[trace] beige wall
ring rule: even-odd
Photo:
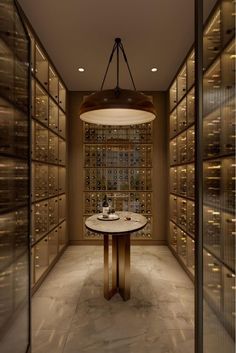
[[[83,234],[83,126],[82,122],[79,118],[79,108],[82,98],[87,92],[69,92],[68,132],[67,130],[68,143],[68,226],[70,243],[75,244],[83,243],[87,242],[91,243],[91,241],[83,241],[82,232]],[[148,94],[152,94],[157,111],[157,117],[154,122],[153,129],[153,239],[156,240],[150,243],[161,244],[166,242],[168,233],[167,228],[168,224],[167,219],[168,215],[167,211],[168,203],[168,148],[167,115],[166,107],[167,97],[166,92],[148,92]],[[145,241],[146,244],[151,242]]]

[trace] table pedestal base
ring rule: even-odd
[[[118,235],[120,234],[112,235],[112,287],[110,290],[109,281],[109,235],[104,235],[104,297],[109,301],[114,294],[119,293],[123,299],[125,301],[130,299],[130,234],[129,234]]]

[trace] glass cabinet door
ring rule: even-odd
[[[58,102],[59,96],[59,80],[57,74],[56,74],[51,66],[49,66],[49,91],[51,95],[55,100],[57,102]]]
[[[48,238],[48,246],[49,260],[49,264],[53,262],[53,261],[56,257],[58,253],[58,228],[56,228],[56,229],[49,233]]]
[[[66,92],[65,88],[61,82],[59,82],[59,104],[63,111],[67,110],[66,109]]]
[[[30,256],[29,252],[30,246],[30,226],[29,217],[30,213],[29,176],[29,154],[30,148],[29,144],[30,116],[30,89],[29,85],[30,67],[29,38],[19,14],[14,1],[10,0],[1,0],[0,5],[0,250],[1,254],[0,259],[0,352],[11,352],[24,353],[29,352],[30,347],[30,293],[29,289],[30,277]]]
[[[59,233],[59,252],[62,248],[63,249],[67,242],[66,226],[66,222],[64,221],[63,223],[59,225],[58,229]]]
[[[48,126],[48,96],[46,92],[37,84],[36,83],[35,90],[35,109],[34,107],[35,113],[35,118],[47,126]]]
[[[203,217],[203,303],[203,353],[225,352],[230,353],[235,353],[235,290],[236,286],[235,277],[235,168],[235,67],[235,1],[229,0],[219,0],[216,4],[204,30],[203,41],[203,90],[202,145],[203,157],[202,165],[203,173],[202,177],[203,197],[201,208]]]
[[[59,109],[59,127],[58,131],[59,135],[63,137],[64,138],[66,138],[66,117],[64,113]]]
[[[40,48],[38,44],[36,44],[36,76],[41,83],[41,84],[45,86],[46,89],[48,89],[48,85],[49,79],[48,74],[48,61],[45,54],[44,54],[42,49]]]
[[[58,129],[59,123],[58,119],[59,115],[59,109],[57,105],[56,105],[52,99],[50,99],[49,102],[49,128],[53,130],[54,132],[58,133]]]

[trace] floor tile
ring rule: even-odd
[[[33,353],[107,353],[193,353],[193,300],[194,296],[193,285],[167,247],[141,246],[131,246],[131,299],[125,303],[117,293],[109,302],[103,297],[103,248],[98,246],[70,246],[63,255],[33,298],[33,328],[34,332]]]

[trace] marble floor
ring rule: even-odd
[[[167,247],[163,246],[133,246],[131,252],[131,299],[124,303],[118,294],[109,301],[105,300],[103,296],[103,248],[98,246],[69,246],[45,281],[33,297],[32,306],[32,323],[33,353],[190,353],[194,353],[194,297],[193,284],[182,269]]]

